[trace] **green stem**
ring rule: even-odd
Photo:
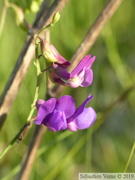
[[[135,141],[131,150],[131,152],[129,156],[128,160],[124,169],[124,173],[127,172],[127,169],[131,161],[131,159],[134,153],[135,149]]]
[[[34,98],[31,106],[31,110],[28,116],[27,121],[28,122],[30,122],[34,112],[36,108],[35,107],[36,101],[38,100],[39,92],[41,81],[41,71],[40,67],[39,60],[40,59],[36,58],[35,67],[36,65],[37,73],[37,82],[35,92]]]
[[[56,21],[57,23],[60,17],[59,11],[55,13],[53,17],[52,22],[48,25],[44,27],[43,26],[43,30],[42,28],[38,34],[38,36],[45,30],[48,28],[49,28],[55,25],[56,23]]]
[[[16,136],[4,150],[0,155],[0,159],[8,152],[16,141]]]
[[[7,4],[5,3],[9,1],[4,1],[4,4],[2,10],[0,22],[0,37],[1,37],[4,25],[6,17],[7,7],[5,4]]]
[[[44,27],[43,26],[43,30],[42,28],[38,34],[38,36],[45,30],[48,28],[49,28],[53,25],[52,24],[51,22],[50,24]]]

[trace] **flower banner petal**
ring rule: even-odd
[[[66,118],[70,117],[75,111],[75,104],[74,100],[71,96],[67,95],[60,97],[57,101],[56,106],[56,110],[64,111],[64,112],[66,116]]]

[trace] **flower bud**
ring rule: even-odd
[[[48,63],[56,63],[62,66],[63,67],[68,67],[70,64],[66,59],[61,56],[53,45],[48,43],[47,41],[42,39],[42,38],[38,36],[39,40],[40,38],[41,50],[42,54],[45,59]]]
[[[40,3],[37,1],[33,0],[30,7],[31,12],[36,13],[38,12],[40,7]]]
[[[49,43],[45,40],[41,41],[41,46],[42,50],[41,48],[42,52],[42,53],[45,59],[49,62],[53,63],[58,61],[58,59],[56,58],[54,53]]]
[[[59,11],[55,13],[53,17],[52,22],[53,26],[60,18],[60,14]]]

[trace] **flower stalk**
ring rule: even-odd
[[[53,26],[57,23],[60,18],[60,14],[59,11],[55,13],[53,17],[52,22],[46,26],[45,26],[39,31],[38,36],[44,31],[49,28]]]

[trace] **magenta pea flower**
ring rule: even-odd
[[[85,56],[70,74],[67,70],[67,68],[70,64],[66,59],[61,56],[53,45],[48,43],[47,41],[42,39],[43,38],[38,37],[40,40],[42,56],[47,60],[47,64],[49,67],[48,66],[46,70],[49,70],[49,76],[51,80],[55,83],[58,83],[63,85],[73,87],[71,88],[76,88],[80,86],[83,87],[85,87],[90,86],[93,80],[93,72],[91,68],[92,65],[96,58],[95,56],[89,55]]]
[[[67,129],[69,129],[71,131],[75,131],[88,128],[89,127],[95,122],[96,118],[96,114],[95,110],[91,107],[89,107],[85,108],[85,105],[91,100],[93,96],[89,95],[85,101],[77,108],[72,116],[67,119]]]
[[[93,80],[93,72],[91,68],[92,65],[96,58],[95,55],[93,58],[92,55],[88,55],[84,57],[77,66],[70,74],[70,79],[69,79],[67,84],[73,88],[75,88],[79,86],[83,87],[87,87],[87,86],[91,85],[91,84]]]
[[[41,47],[41,51],[43,56],[46,60],[48,63],[55,63],[61,65],[63,67],[68,67],[70,64],[65,58],[61,56],[53,45],[48,43],[47,41],[42,39],[43,38],[38,37],[40,40]]]
[[[39,125],[44,124],[50,131],[54,132],[62,130],[68,129],[71,131],[76,131],[80,129],[85,129],[89,127],[95,122],[96,118],[96,113],[92,107],[85,108],[85,105],[91,100],[92,96],[90,94],[87,98],[82,104],[81,106],[76,109],[74,100],[71,96],[67,95],[66,95],[64,96],[63,96],[57,100],[56,98],[52,98],[46,101],[42,100],[38,100],[36,104],[37,109],[38,111],[37,116],[35,122],[35,124]]]
[[[69,78],[70,80],[70,73],[65,69],[67,68],[64,68],[60,65],[56,64],[52,64],[51,68],[49,69],[49,73],[48,73],[50,78],[52,81],[52,82],[61,84],[67,86],[68,84],[67,85]]]
[[[69,86],[73,88],[76,88],[80,86],[82,87],[86,87],[90,85],[92,85],[91,84],[93,80],[93,72],[91,68],[92,65],[95,60],[96,56],[92,57],[92,55],[87,55],[87,56],[83,58],[73,71],[70,73],[67,72],[66,68],[64,68],[57,64],[53,64],[51,69],[49,71],[50,76],[51,80],[55,83],[59,83],[63,85]]]

